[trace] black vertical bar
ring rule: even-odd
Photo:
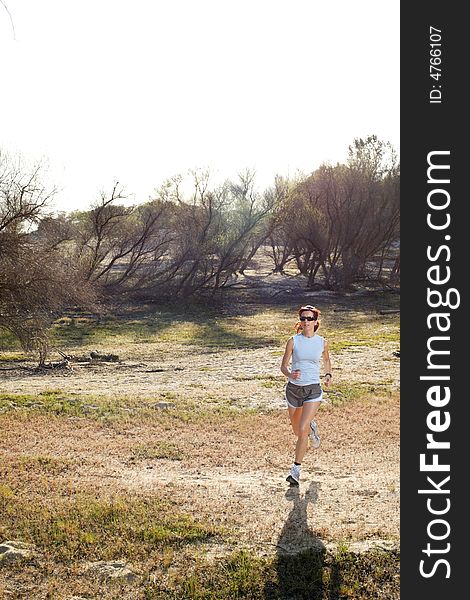
[[[466,552],[464,548],[468,530],[465,509],[469,503],[466,483],[470,480],[470,468],[465,464],[470,453],[470,436],[468,416],[469,395],[466,383],[466,371],[470,371],[469,352],[470,328],[465,314],[468,265],[470,230],[466,207],[470,203],[465,185],[467,166],[468,112],[464,107],[468,65],[468,37],[462,3],[431,0],[420,5],[401,2],[401,244],[402,248],[401,383],[401,598],[405,600],[458,598],[466,595]],[[433,448],[431,441],[451,444],[449,448]],[[435,471],[426,470],[434,459],[438,464]],[[446,350],[450,354],[432,354],[430,350]],[[420,455],[424,455],[424,465],[420,465]],[[451,398],[444,403],[447,391]]]

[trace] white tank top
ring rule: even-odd
[[[295,385],[309,385],[315,383],[320,383],[320,362],[324,347],[324,338],[317,334],[311,337],[307,337],[300,333],[292,337],[293,343],[293,347],[291,371],[298,369],[301,371],[301,377],[296,380],[289,378],[289,381]]]

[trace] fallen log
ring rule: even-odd
[[[71,368],[68,360],[61,360],[63,361],[58,361],[46,363],[42,363],[44,364],[38,366],[38,369],[63,369],[61,368],[67,369]]]

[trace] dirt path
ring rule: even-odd
[[[34,364],[25,365],[26,369],[18,368],[1,372],[2,381],[1,388],[4,393],[33,393],[57,388],[63,391],[108,396],[150,397],[174,392],[183,380],[191,396],[202,399],[207,395],[219,398],[241,406],[284,408],[283,396],[280,392],[284,380],[279,370],[281,355],[279,347],[239,350],[192,351],[188,346],[173,346],[171,359],[167,354],[164,346],[160,347],[156,344],[139,344],[139,356],[119,348],[113,349],[122,359],[120,363],[109,363],[83,366],[75,362],[71,371],[34,372]],[[391,389],[399,389],[399,360],[393,357],[396,344],[383,343],[375,347],[353,346],[332,357],[336,382],[384,385]],[[265,382],[273,379],[271,387]]]

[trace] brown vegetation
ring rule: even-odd
[[[293,264],[307,288],[350,289],[354,283],[397,286],[400,260],[397,255],[399,208],[399,167],[392,147],[373,136],[356,140],[350,148],[347,165],[324,165],[311,174],[292,181],[276,178],[272,187],[261,193],[256,190],[253,172],[247,171],[236,180],[212,188],[208,173],[193,173],[193,191],[182,195],[180,176],[169,180],[158,190],[154,201],[125,207],[123,191],[117,183],[89,209],[70,214],[50,215],[46,211],[51,194],[41,185],[39,167],[29,171],[2,154],[0,165],[0,326],[9,330],[20,339],[25,349],[38,351],[40,365],[44,364],[48,350],[47,327],[67,307],[89,308],[99,300],[100,310],[113,307],[116,303],[178,300],[185,301],[189,298],[220,299],[222,291],[238,282],[266,246],[271,246],[271,270],[277,272],[292,271]]]
[[[398,344],[398,315],[393,309],[395,298],[354,295],[329,297],[321,294],[314,301],[323,308],[322,334],[329,337],[334,368],[334,384],[318,419],[323,445],[306,456],[299,494],[289,491],[285,478],[292,456],[294,442],[283,403],[283,377],[278,369],[285,341],[292,332],[295,313],[290,304],[230,305],[212,311],[186,306],[184,312],[169,308],[132,309],[108,322],[87,317],[63,318],[55,327],[55,341],[68,357],[97,353],[119,355],[119,362],[71,362],[72,370],[37,371],[25,356],[4,353],[0,356],[3,382],[0,406],[3,436],[1,442],[0,537],[32,544],[33,559],[0,567],[0,589],[11,596],[68,599],[74,595],[107,598],[191,598],[210,597],[231,598],[237,592],[240,598],[282,598],[284,586],[296,584],[310,590],[320,585],[317,579],[300,583],[298,569],[307,574],[317,562],[323,598],[329,598],[330,590],[361,590],[362,598],[378,598],[378,589],[389,589],[389,598],[398,597],[396,553],[399,531],[399,442],[398,359],[392,355]],[[130,581],[99,579],[88,566],[100,561],[128,564],[136,577]]]

